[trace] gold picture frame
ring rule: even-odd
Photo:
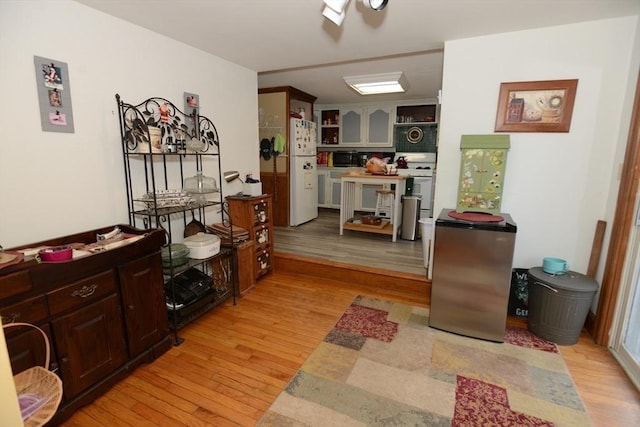
[[[578,79],[565,80],[535,81],[501,83],[495,127],[495,132],[569,132],[577,87]]]

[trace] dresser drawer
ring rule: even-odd
[[[262,247],[270,243],[269,229],[268,225],[263,225],[256,227],[254,231],[255,235],[255,242],[256,248]]]
[[[46,319],[48,315],[46,300],[43,295],[5,307],[0,307],[0,314],[3,324],[15,323],[19,322],[36,324]]]
[[[256,278],[267,273],[270,271],[271,267],[270,251],[266,250],[257,253],[256,258],[257,262],[256,263]]]
[[[0,276],[0,299],[6,298],[23,293],[31,291],[32,287],[30,276],[28,271],[24,270],[18,272]]]
[[[107,295],[115,292],[117,288],[113,271],[109,270],[107,271],[76,282],[70,285],[47,294],[51,315],[56,315],[68,310],[86,305],[98,300]]]
[[[260,200],[260,201],[253,204],[253,221],[254,225],[266,224],[270,222],[270,215],[268,202],[264,200]]]

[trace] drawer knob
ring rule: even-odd
[[[86,285],[84,286],[80,289],[74,291],[71,295],[75,297],[86,298],[94,294],[98,287],[97,283],[90,285]]]
[[[1,319],[3,324],[7,324],[16,322],[20,316],[21,312],[13,312],[15,313],[7,314],[0,316]]]

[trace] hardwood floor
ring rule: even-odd
[[[275,251],[282,253],[289,253],[339,262],[378,268],[426,276],[426,270],[424,266],[422,243],[420,239],[413,241],[398,238],[396,242],[391,242],[391,236],[347,230],[340,237],[339,232],[339,211],[321,208],[318,218],[296,227],[274,227],[274,233]]]
[[[428,295],[404,293],[393,287],[389,290],[348,280],[342,281],[302,274],[318,270],[314,268],[293,272],[281,265],[285,258],[278,257],[274,274],[265,277],[234,306],[230,301],[204,315],[180,331],[186,342],[174,347],[151,364],[142,366],[92,404],[79,410],[63,425],[68,426],[253,426],[355,297],[360,294],[424,306],[428,306]],[[606,349],[596,346],[585,333],[577,344],[560,348],[595,426],[623,426],[640,425],[640,396]]]

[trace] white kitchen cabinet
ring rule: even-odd
[[[392,107],[388,105],[383,106],[376,106],[368,107],[366,111],[367,112],[366,119],[367,128],[365,145],[372,147],[391,147],[393,144],[392,136],[393,132],[392,119]]]
[[[339,209],[341,200],[341,183],[340,176],[349,172],[347,168],[319,167],[318,170],[318,207],[333,208]]]
[[[330,208],[339,209],[341,201],[341,183],[339,179],[337,180],[331,180],[330,183],[331,190],[330,195],[329,206]]]
[[[329,191],[327,197],[328,203],[328,207],[338,209],[340,208],[341,200],[341,181],[340,176],[349,172],[347,168],[330,168],[329,171],[329,178],[328,189]]]
[[[364,108],[349,108],[351,109],[341,108],[340,111],[341,134],[340,141],[340,145],[347,146],[354,146],[363,145],[365,141],[363,134]]]
[[[330,109],[319,109],[318,112],[320,119],[318,137],[318,145],[328,145],[337,146],[340,138],[340,113],[338,109],[332,108]]]
[[[355,206],[356,210],[364,211],[369,212],[375,212],[377,203],[377,190],[385,189],[385,186],[380,184],[373,184],[357,183],[356,186],[356,195],[355,193],[356,201]]]
[[[318,203],[319,207],[339,209],[341,201],[341,181],[340,176],[349,172],[347,168],[318,168]],[[377,200],[377,189],[387,188],[383,185],[357,183],[355,190],[355,207],[357,211],[373,212],[375,211]]]
[[[393,143],[393,125],[395,108],[394,104],[382,104],[380,105],[355,105],[317,106],[322,121],[319,141],[319,145],[331,145],[339,147],[391,147]]]
[[[318,182],[318,207],[329,207],[328,198],[329,190],[328,186],[329,180],[329,171],[325,169],[318,168],[318,174],[317,172]]]

